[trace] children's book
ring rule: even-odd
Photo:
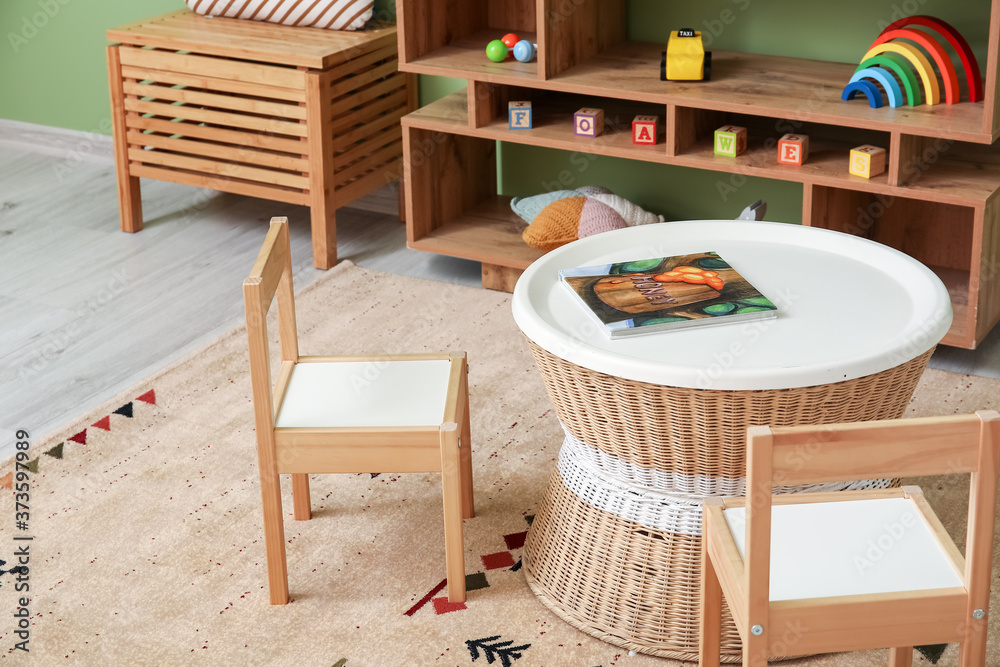
[[[714,251],[693,254],[645,259],[560,270],[560,277],[586,310],[599,322],[606,333],[613,338],[685,328],[776,318],[777,307]]]

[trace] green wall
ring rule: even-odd
[[[985,72],[989,9],[988,0],[725,0],[629,0],[629,31],[632,39],[665,43],[669,30],[684,26],[702,30],[709,49],[737,50],[856,63],[878,33],[890,20],[914,14],[929,14],[949,21],[969,40]],[[105,29],[185,6],[183,0],[0,0],[0,118],[109,134],[110,128],[104,48]],[[698,217],[734,217],[747,204],[761,197],[769,203],[768,220],[801,221],[802,192],[798,184],[585,155],[502,143],[499,151],[501,170],[499,189],[506,194],[528,196],[561,185],[602,184],[671,219]],[[465,81],[432,77],[421,77],[422,104],[463,87]],[[377,11],[392,14],[393,0],[378,0]],[[555,0],[555,6],[572,8],[577,0]]]
[[[185,0],[0,0],[0,94],[0,118],[107,134],[111,133],[105,49],[107,29],[185,7]],[[394,0],[376,0],[376,12],[394,14]]]
[[[0,49],[0,79],[3,89],[0,99],[0,117],[4,118],[106,134],[110,134],[110,117],[105,57],[105,30],[112,27],[183,7],[183,0],[0,0],[0,34],[4,35]]]

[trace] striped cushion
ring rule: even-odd
[[[189,8],[197,13],[210,16],[221,16],[259,20],[295,26],[304,26],[344,30],[360,30],[373,15],[374,0],[186,0]]]

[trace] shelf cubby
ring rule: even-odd
[[[536,0],[491,0],[472,2],[455,2],[448,0],[410,0],[398,3],[397,16],[400,39],[399,53],[401,69],[416,73],[462,78],[468,78],[471,73],[484,80],[503,80],[514,82],[522,79],[535,80],[539,79],[539,60],[523,64],[511,58],[501,63],[494,63],[486,58],[485,49],[488,42],[513,32],[521,38],[538,43]]]
[[[865,144],[877,145],[888,150],[890,146],[890,133],[857,129],[846,131],[842,128],[814,123],[805,123],[786,119],[685,108],[675,108],[673,116],[671,154],[674,163],[719,171],[727,171],[800,182],[821,181],[831,184],[843,181],[855,182],[865,188],[889,182],[886,173],[867,180],[850,175],[848,170],[850,149]],[[747,151],[737,157],[717,156],[714,151],[714,131],[725,124],[747,127]],[[787,133],[802,134],[809,136],[808,159],[801,165],[781,165],[777,159],[777,142]]]
[[[412,248],[481,262],[484,287],[510,291],[518,275],[543,253],[524,244],[520,236],[525,224],[510,209],[510,198],[497,195],[496,141],[459,134],[449,134],[408,124],[403,127],[404,152],[409,149],[410,158],[404,162],[404,176],[407,184],[406,209],[408,246]],[[460,173],[468,177],[468,181],[439,178],[442,173]]]
[[[475,129],[483,136],[491,136],[500,140],[602,155],[611,155],[633,159],[662,160],[665,149],[665,126],[666,108],[656,104],[602,97],[561,93],[535,89],[475,84],[477,92],[469,92],[475,106],[469,117],[475,119]],[[596,138],[575,135],[574,114],[582,108],[599,108],[604,111],[605,130]],[[657,145],[635,145],[632,141],[632,122],[636,115],[655,116],[659,117]],[[532,129],[509,129],[508,104],[512,101],[527,101],[532,103]],[[482,93],[484,86],[497,90],[491,93]]]
[[[805,199],[804,217],[810,225],[856,235],[890,246],[915,258],[936,273],[945,284],[952,298],[953,325],[942,343],[967,347],[974,337],[976,324],[976,305],[979,301],[978,256],[976,229],[981,223],[982,212],[975,207],[956,205],[847,189],[813,186]]]

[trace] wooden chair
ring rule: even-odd
[[[704,506],[701,645],[700,666],[719,665],[720,621],[724,594],[743,643],[743,664],[748,667],[765,665],[770,657],[889,647],[891,667],[911,665],[913,644],[960,643],[962,667],[984,666],[985,660],[997,482],[1000,459],[1000,415],[992,410],[971,415],[878,421],[822,426],[772,428],[757,425],[748,429],[747,466],[747,498],[710,499]],[[971,483],[965,557],[956,547],[917,486],[878,490],[771,495],[775,485],[971,472]]]
[[[246,314],[271,604],[286,604],[289,597],[279,474],[291,472],[295,520],[311,519],[308,473],[441,472],[444,502],[446,570],[450,602],[466,600],[462,519],[474,516],[466,356],[465,352],[344,357],[299,356],[295,318],[287,218],[273,218],[261,252],[243,286]],[[281,361],[272,391],[266,316],[276,294]]]

